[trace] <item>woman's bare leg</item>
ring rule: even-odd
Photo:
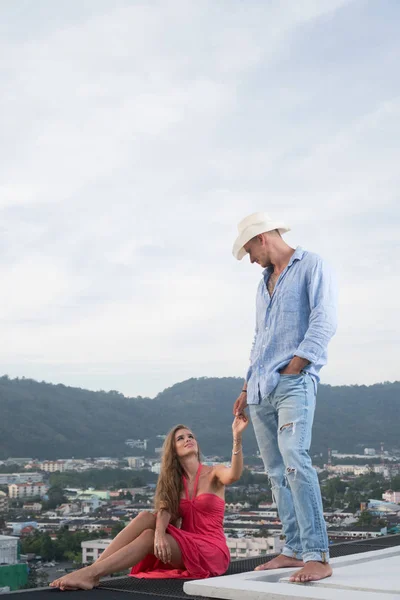
[[[142,511],[120,532],[116,536],[109,545],[94,563],[95,564],[107,558],[117,551],[124,547],[141,535],[146,529],[155,529],[156,523],[156,517],[153,513]],[[61,577],[53,581],[51,585],[54,587],[58,587],[58,583],[63,578]]]
[[[154,548],[154,529],[147,529],[134,540],[128,544],[116,551],[108,557],[89,566],[69,574],[50,584],[53,587],[57,587],[62,590],[85,589],[91,589],[97,585],[101,577],[120,571],[124,570],[136,564],[148,554],[152,553]],[[177,568],[184,568],[180,547],[173,537],[167,534],[167,538],[171,548],[171,565]]]
[[[105,559],[134,540],[147,529],[155,529],[156,523],[156,517],[153,513],[142,511],[120,532],[117,535],[95,562],[96,563]]]

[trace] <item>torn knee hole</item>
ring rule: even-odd
[[[296,473],[296,468],[291,467],[287,467],[286,470],[286,474],[289,475],[295,475]]]
[[[292,429],[293,434],[295,430],[295,423],[293,422],[289,422],[291,423],[287,423],[281,426],[279,430],[279,433],[282,433],[283,431]]]

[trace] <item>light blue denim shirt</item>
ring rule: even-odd
[[[337,322],[337,285],[330,267],[317,255],[297,247],[288,264],[277,280],[272,297],[269,295],[266,284],[274,267],[269,267],[263,271],[263,277],[258,287],[256,302],[256,330],[250,358],[250,367],[246,375],[247,385],[247,404],[258,404],[262,398],[271,393],[277,385],[280,377],[279,371],[283,369],[295,355],[311,362],[304,368],[313,378],[316,386],[319,381],[319,370],[327,363],[327,347],[336,330]]]

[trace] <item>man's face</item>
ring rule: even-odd
[[[254,238],[245,244],[244,247],[245,251],[248,253],[251,264],[256,263],[265,268],[271,264],[265,244],[264,238],[262,235]]]

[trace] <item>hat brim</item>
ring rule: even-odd
[[[238,260],[242,260],[247,253],[245,249],[244,250],[244,245],[254,237],[262,233],[267,233],[268,231],[277,230],[281,233],[281,235],[291,230],[291,228],[286,226],[282,223],[273,223],[268,226],[264,223],[260,223],[249,227],[243,232],[238,236],[234,243],[232,251],[234,257]]]

